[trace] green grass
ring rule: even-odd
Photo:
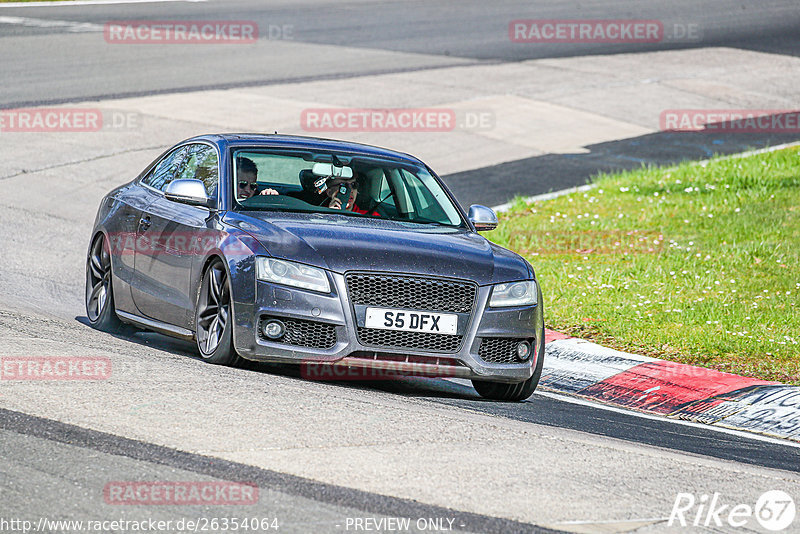
[[[800,385],[800,149],[789,149],[742,158],[716,159],[704,164],[689,163],[669,168],[654,168],[598,177],[592,190],[529,204],[518,198],[509,212],[500,216],[501,223],[491,240],[522,254],[533,264],[544,294],[547,327],[618,348],[666,359],[764,379]]]

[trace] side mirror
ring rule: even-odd
[[[475,204],[470,206],[468,213],[468,218],[477,231],[487,231],[495,229],[498,224],[497,216],[493,210],[484,206]]]
[[[212,200],[207,194],[203,182],[195,179],[178,179],[169,183],[165,191],[165,197],[169,200],[185,204],[212,208]]]

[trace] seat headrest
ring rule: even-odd
[[[309,169],[304,169],[300,171],[299,176],[300,183],[304,191],[310,191],[308,192],[314,191],[314,182],[316,178],[312,171]]]

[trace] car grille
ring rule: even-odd
[[[363,345],[383,347],[419,349],[434,352],[445,352],[450,353],[457,352],[462,340],[462,336],[439,334],[373,329],[358,327],[358,339]]]
[[[516,355],[516,351],[517,345],[526,339],[514,338],[482,338],[479,347],[479,355],[482,360],[489,363],[501,363],[505,364],[514,363],[520,363]]]
[[[282,317],[270,317],[266,316],[261,318],[261,324],[259,329],[259,333],[262,339],[271,342],[304,347],[323,349],[327,349],[333,347],[336,342],[336,337],[335,326],[330,324],[313,321]],[[286,331],[283,337],[279,339],[271,339],[265,336],[263,332],[263,324],[270,319],[280,320],[286,326]]]
[[[434,365],[438,366],[467,367],[466,364],[455,358],[443,356],[423,356],[402,354],[382,353],[381,354],[369,351],[357,351],[350,354],[348,358],[385,362],[393,362]]]
[[[376,274],[352,273],[347,275],[346,279],[351,301],[355,304],[421,310],[461,313],[471,313],[478,287],[473,283],[430,278]]]
[[[373,306],[453,313],[471,313],[477,293],[477,285],[471,282],[419,277],[369,273],[350,273],[345,276],[351,302],[355,305]],[[357,334],[360,343],[367,346],[407,349],[418,349],[433,352],[456,353],[461,345],[464,336],[428,333],[396,331],[358,327]]]

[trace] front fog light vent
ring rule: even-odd
[[[531,351],[531,346],[527,341],[523,341],[518,344],[516,348],[517,358],[521,361],[526,361],[530,357]]]
[[[277,320],[269,320],[263,324],[262,329],[264,335],[268,338],[274,340],[280,339],[284,336],[286,329],[285,325],[281,321]]]
[[[508,364],[518,364],[529,361],[532,356],[532,348],[531,339],[521,338],[508,338],[488,337],[481,339],[478,352],[480,358],[484,361],[489,363]]]
[[[332,324],[288,317],[262,316],[259,323],[258,334],[261,339],[270,342],[303,347],[322,349],[331,349],[337,342],[336,326]]]

